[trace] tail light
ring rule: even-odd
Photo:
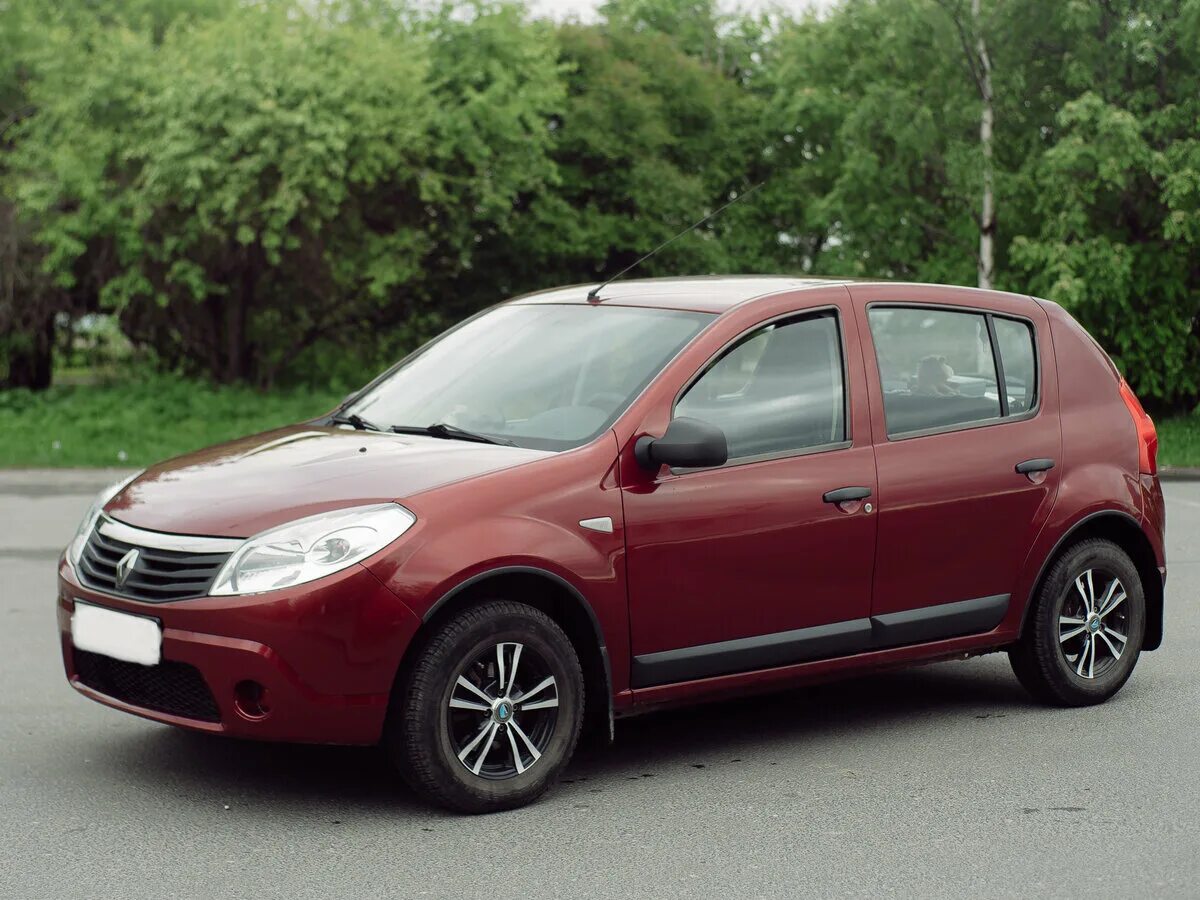
[[[1133,419],[1137,432],[1139,451],[1139,469],[1142,474],[1156,475],[1158,440],[1156,429],[1152,419],[1144,410],[1140,402],[1126,381],[1122,377],[1119,387],[1120,394]]]

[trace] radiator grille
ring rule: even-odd
[[[229,557],[229,553],[198,553],[139,546],[102,533],[98,526],[92,532],[81,555],[78,574],[85,585],[112,594],[142,601],[155,603],[201,597],[207,594],[219,570]],[[138,551],[123,583],[118,587],[117,566],[133,549]]]

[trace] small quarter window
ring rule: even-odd
[[[880,372],[888,436],[980,422],[1001,417],[1001,408],[995,363],[985,315],[932,308],[875,308],[870,309],[868,316]]]
[[[845,393],[840,335],[837,320],[833,312],[772,323],[752,332],[724,352],[685,393],[676,406],[675,415],[701,419],[721,427],[727,436],[730,460],[809,449],[846,440]]]
[[[995,316],[993,322],[1000,354],[1008,401],[1009,415],[1018,415],[1033,409],[1036,404],[1037,373],[1032,330],[1027,323]]]

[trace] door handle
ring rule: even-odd
[[[871,489],[867,487],[852,486],[833,490],[824,493],[823,498],[824,502],[833,504],[865,499],[871,496]]]
[[[1015,467],[1015,471],[1019,474],[1027,474],[1047,471],[1055,467],[1055,460],[1048,458],[1035,458],[1018,463]]]

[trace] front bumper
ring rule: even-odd
[[[200,731],[266,740],[367,745],[380,740],[390,692],[401,659],[421,621],[367,569],[357,565],[318,581],[295,588],[246,597],[211,597],[162,603],[146,603],[113,596],[84,587],[66,561],[59,562],[57,613],[66,676],[75,690],[100,703],[147,718]],[[171,675],[194,666],[216,705],[211,715],[197,715],[194,702],[175,707],[170,700],[173,683],[157,684],[154,666],[124,671],[146,689],[124,691],[112,685],[129,685],[130,678],[96,680],[96,659],[77,659],[69,624],[77,600],[160,620],[163,630],[162,659],[173,664]],[[261,704],[246,704],[246,683],[262,686]]]

